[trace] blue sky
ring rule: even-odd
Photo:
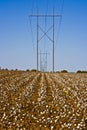
[[[55,21],[55,71],[59,70],[66,69],[69,71],[86,70],[87,70],[87,0],[64,0],[64,3],[63,12],[61,12],[61,8],[63,0],[0,0],[0,66],[3,68],[14,69],[18,68],[19,69],[29,69],[36,68],[36,25],[35,18],[29,19],[29,14],[34,13],[32,14],[36,13],[37,8],[38,6],[38,9],[39,13],[44,14],[46,13],[51,15],[53,7],[55,7],[55,13],[58,14],[63,14],[61,25],[61,28],[59,28],[59,20],[61,19],[57,18]],[[43,52],[47,51],[49,53],[48,58],[48,70],[52,70],[52,43],[45,37],[41,42],[39,46],[39,52],[41,51]],[[40,27],[41,26],[47,30],[51,25],[51,20],[45,20],[47,21],[46,25],[42,20],[39,20]],[[52,32],[49,32],[48,35],[52,36]],[[40,32],[40,37],[42,34],[42,32]]]

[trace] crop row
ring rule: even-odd
[[[79,74],[69,73],[65,74],[61,73],[44,73],[38,72],[12,71],[7,71],[5,72],[0,72],[0,129],[3,130],[87,130],[87,74]]]

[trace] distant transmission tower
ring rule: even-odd
[[[39,46],[38,46],[40,41],[41,41],[42,38],[46,36],[52,43],[52,70],[54,73],[54,45],[55,41],[54,36],[54,31],[55,21],[54,23],[55,17],[62,17],[62,15],[60,14],[54,14],[54,8],[53,10],[53,14],[46,14],[48,15],[42,14],[38,14],[38,12],[37,10],[37,14],[31,14],[28,16],[32,17],[36,17],[37,21],[36,19],[37,23],[37,70],[39,70]],[[40,26],[39,24],[40,18],[47,18],[47,19],[51,18],[52,22],[52,24],[48,30],[49,31],[47,31]],[[41,37],[39,37],[38,33],[39,35],[39,27],[40,29],[43,33],[43,36]],[[50,37],[49,38],[48,33],[52,28],[52,37]]]
[[[46,52],[47,53],[42,53],[40,50],[40,71],[45,72],[47,72],[47,57],[48,53]]]

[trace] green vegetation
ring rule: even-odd
[[[77,73],[87,73],[87,71],[84,71],[78,70]]]
[[[60,72],[64,73],[68,73],[68,71],[67,70],[63,70]]]

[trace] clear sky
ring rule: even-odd
[[[37,8],[38,6],[38,12],[42,14],[51,14],[52,12],[53,6],[55,9],[55,13],[58,14],[63,14],[61,25],[59,28],[60,18],[55,19],[55,71],[65,69],[69,71],[86,70],[87,70],[87,0],[64,0],[64,6],[63,3],[62,5],[63,0],[0,0],[0,66],[3,68],[14,69],[18,68],[19,69],[29,69],[36,68],[36,19],[34,18],[29,18],[29,14],[34,13],[32,14],[36,13]],[[48,70],[52,70],[52,64],[51,60],[52,52],[52,43],[45,37],[41,42],[39,46],[42,46],[42,48],[40,47],[39,51],[43,52],[47,51],[49,53],[48,58]],[[42,19],[39,20],[41,28],[48,30],[48,29],[51,25],[51,20],[47,20],[43,23]],[[47,35],[52,36],[52,32],[49,32]],[[44,34],[40,31],[39,36],[41,36]],[[63,4],[63,12],[62,10],[62,6]]]

